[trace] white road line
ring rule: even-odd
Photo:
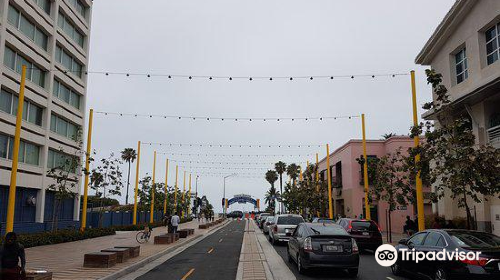
[[[396,279],[389,277],[385,277],[389,280],[394,280]]]
[[[222,238],[218,241],[220,243],[224,240]]]

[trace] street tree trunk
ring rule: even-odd
[[[128,205],[129,189],[130,177],[131,161],[129,161],[128,171],[127,182],[126,198],[126,205]]]

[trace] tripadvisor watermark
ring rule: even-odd
[[[418,263],[425,260],[432,261],[463,261],[467,260],[470,261],[479,260],[481,252],[474,252],[458,251],[458,249],[452,250],[452,251],[444,249],[440,250],[424,252],[413,249],[407,249],[405,248],[399,249],[399,255],[397,249],[393,246],[389,244],[384,244],[379,246],[375,253],[375,258],[378,264],[382,266],[387,267],[394,265],[400,256],[402,261],[411,261]]]

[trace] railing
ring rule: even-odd
[[[500,149],[500,125],[490,128],[487,130],[488,138],[489,143],[494,147]]]

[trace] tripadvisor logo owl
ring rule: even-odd
[[[397,251],[395,247],[389,244],[384,244],[380,246],[376,250],[375,254],[375,258],[378,264],[385,267],[389,267],[393,265],[397,262],[398,256],[398,255]]]

